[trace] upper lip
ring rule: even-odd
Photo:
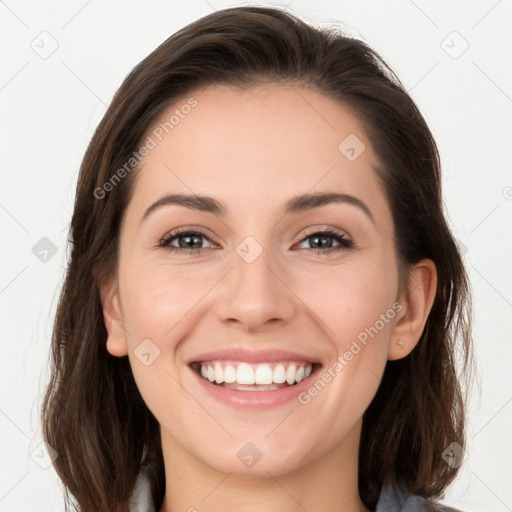
[[[227,360],[238,361],[256,364],[261,363],[268,363],[282,361],[303,361],[308,363],[321,364],[317,358],[290,351],[279,349],[249,350],[242,348],[230,348],[204,353],[199,355],[190,360],[188,364],[203,362],[218,360]]]

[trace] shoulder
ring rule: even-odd
[[[412,495],[402,488],[389,485],[384,485],[376,507],[375,512],[464,512],[459,510],[416,495]]]

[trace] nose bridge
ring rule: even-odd
[[[233,268],[228,277],[220,298],[220,315],[223,320],[236,320],[248,329],[256,330],[271,320],[289,321],[294,311],[293,296],[284,284],[285,278],[282,274],[280,262],[270,242],[270,237],[260,237],[262,244],[254,236],[247,236],[236,247],[232,255],[232,264]]]

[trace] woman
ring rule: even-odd
[[[460,254],[443,214],[439,155],[430,130],[400,81],[374,51],[362,42],[326,29],[316,29],[278,8],[243,7],[220,10],[178,31],[133,69],[121,86],[94,135],[81,166],[71,230],[72,251],[56,317],[52,347],[53,369],[42,411],[45,440],[58,452],[54,467],[80,511],[134,511],[323,510],[366,511],[448,510],[436,502],[458,473],[464,446],[464,402],[454,360],[459,357],[465,372],[471,353],[469,285]]]

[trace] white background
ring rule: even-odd
[[[78,168],[86,146],[120,83],[134,66],[176,30],[217,9],[250,3],[196,0],[187,2],[73,0],[48,2],[0,1],[2,72],[0,80],[2,186],[0,190],[0,220],[3,236],[0,273],[1,341],[0,466],[0,511],[10,512],[63,510],[62,490],[53,468],[42,469],[49,459],[40,448],[39,406],[48,376],[47,363],[53,317],[67,259],[67,228],[71,217]],[[512,390],[510,385],[512,298],[512,182],[511,163],[512,121],[512,0],[452,1],[397,0],[392,2],[335,0],[292,1],[287,8],[314,25],[338,24],[374,47],[399,75],[430,125],[441,152],[446,210],[452,227],[463,249],[474,292],[474,334],[479,368],[470,406],[468,456],[457,481],[447,492],[445,502],[467,511],[503,512],[512,510],[512,488],[510,484]],[[58,252],[43,263],[31,250],[44,236],[51,240]],[[52,44],[59,47],[46,59],[36,53],[51,50]],[[264,5],[285,7],[285,3],[259,2]]]

